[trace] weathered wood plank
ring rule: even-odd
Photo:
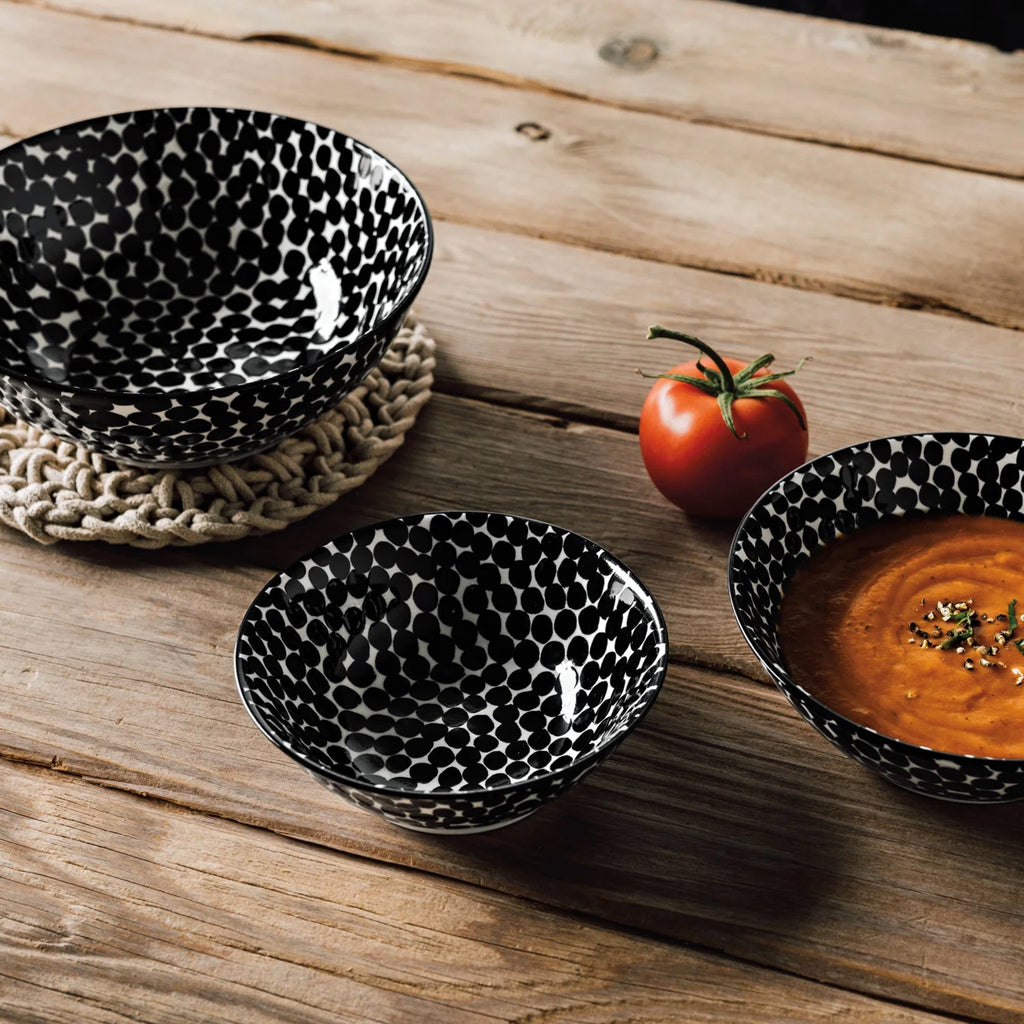
[[[944,1019],[708,954],[629,934],[463,884],[418,876],[263,832],[8,763],[0,766],[0,846],[4,879],[0,900],[0,1006],[7,1024],[90,1024],[120,1019],[177,1024],[232,1022],[479,1024],[497,1021],[591,1022],[693,1020],[721,1022],[831,1021],[843,1015],[869,1024],[937,1024]]]
[[[635,430],[648,384],[632,373],[637,366],[656,373],[692,357],[692,350],[672,341],[645,342],[647,326],[657,321],[703,337],[732,356],[748,360],[773,351],[779,368],[791,368],[805,355],[813,358],[793,382],[808,409],[812,455],[874,436],[917,430],[970,429],[1012,433],[1024,431],[1019,405],[1024,395],[1011,369],[1021,362],[1021,333],[922,312],[895,309],[610,254],[451,223],[438,224],[435,260],[416,308],[439,342],[437,386],[452,392]]]
[[[357,498],[269,542],[213,551],[145,555],[84,549],[44,551],[11,534],[0,541],[0,593],[11,595],[0,614],[1,750],[7,757],[56,768],[393,863],[406,864],[597,915],[890,998],[992,1021],[1021,1016],[1020,808],[979,811],[926,804],[875,782],[819,743],[772,690],[732,677],[676,668],[653,715],[595,779],[515,830],[453,844],[399,833],[331,798],[254,735],[230,684],[230,649],[237,620],[267,572],[233,565],[240,557],[273,565],[328,534],[371,518],[455,503],[500,506],[557,520],[598,538],[637,567],[670,609],[677,653],[745,667],[720,589],[727,532],[684,521],[646,486],[631,437],[440,397],[425,414],[405,451]],[[0,111],[19,134],[103,109],[163,102],[216,102],[268,106],[343,125],[398,158],[423,185],[441,218],[678,262],[688,262],[892,301],[961,306],[978,316],[1017,323],[1019,293],[1012,275],[1019,184],[671,121],[570,100],[270,46],[244,46],[11,7],[0,9],[0,53],[11,85]],[[744,305],[729,323],[752,344],[760,320]],[[530,119],[554,128],[550,139],[533,142],[513,127]],[[512,370],[507,394],[547,390]],[[768,170],[773,193],[753,184],[750,167]],[[618,417],[630,420],[625,394],[614,393]],[[447,387],[458,389],[459,364],[447,364]],[[848,353],[849,334],[835,333],[835,353]],[[546,271],[558,281],[554,245]],[[713,322],[722,291],[704,314]],[[573,398],[582,416],[590,399]]]
[[[149,105],[205,103],[270,108],[336,125],[379,147],[412,174],[436,216],[669,262],[684,264],[890,304],[939,309],[1014,327],[1024,326],[1024,305],[1017,274],[1024,228],[1024,182],[669,119],[461,78],[435,75],[283,46],[241,44],[8,4],[0,7],[0,61],[9,75],[0,106],[0,123],[8,133],[23,134],[106,110]],[[548,129],[547,138],[516,130],[527,121]]]
[[[773,689],[737,677],[675,666],[655,707],[636,734],[588,782],[514,829],[455,841],[404,832],[344,803],[319,787],[256,734],[234,692],[230,654],[235,627],[262,576],[253,570],[210,567],[207,552],[96,552],[81,548],[45,549],[7,533],[0,541],[0,593],[19,594],[0,611],[0,698],[6,711],[0,726],[0,754],[354,853],[525,896],[877,996],[985,1020],[1014,1022],[1024,1011],[1021,841],[1024,805],[983,809],[941,805],[903,794],[843,758],[814,735]]]
[[[1024,53],[1000,53],[989,46],[702,0],[637,0],[626,9],[616,0],[592,0],[551,5],[543,0],[500,4],[489,0],[439,0],[426,4],[408,0],[381,0],[369,7],[336,0],[222,0],[215,4],[186,0],[169,5],[156,0],[45,0],[46,7],[239,39],[279,38],[403,64],[564,93],[701,123],[713,123],[1011,175],[1024,175],[1024,134],[1020,130],[1019,111],[1024,95]]]

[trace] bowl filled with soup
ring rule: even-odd
[[[874,439],[821,455],[779,480],[756,502],[736,530],[729,561],[730,598],[741,632],[772,680],[810,724],[845,753],[897,785],[925,795],[957,801],[993,803],[1024,799],[1024,439],[967,433],[927,433]]]

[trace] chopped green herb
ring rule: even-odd
[[[963,641],[972,637],[974,630],[959,630],[948,637],[938,646],[942,650],[947,650],[958,646]]]
[[[1016,629],[1018,624],[1015,613],[1016,599],[1009,601],[1008,612],[1008,627],[1011,632]]]

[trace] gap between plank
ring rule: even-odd
[[[798,133],[729,119],[652,110],[642,105],[619,101],[549,84],[540,80],[480,66],[410,57],[373,50],[362,50],[330,44],[311,37],[284,32],[256,33],[238,36],[213,31],[196,26],[186,27],[155,20],[147,20],[50,4],[43,0],[0,0],[5,3],[32,7],[58,13],[228,42],[283,46],[307,49],[328,55],[367,61],[419,72],[460,77],[491,84],[593,103],[608,108],[651,115],[701,126],[717,127],[750,134],[883,156],[915,163],[942,167],[1011,180],[1020,180],[1020,176],[1007,172],[967,166],[953,161],[915,156],[875,146],[826,140]]]
[[[560,402],[554,397],[493,389],[467,382],[440,379],[435,370],[435,391],[457,399],[534,416],[544,421],[554,429],[569,430],[577,426],[603,429],[634,436],[639,432],[639,410],[643,397],[638,401],[636,415],[591,409],[571,402]]]
[[[511,901],[634,938],[656,942],[781,975],[811,982],[833,991],[847,993],[876,1001],[881,1005],[890,1005],[928,1013],[955,1024],[992,1024],[987,1018],[959,1015],[907,1000],[879,996],[867,991],[822,980],[811,974],[785,969],[726,952],[720,949],[627,925],[574,908],[563,907],[514,892],[415,866],[338,848],[309,837],[299,836],[217,811],[198,807],[164,796],[155,796],[128,783],[106,780],[67,768],[61,763],[41,762],[0,750],[0,760],[30,774],[43,774],[54,771],[88,785],[94,785],[169,808],[175,812],[216,819],[244,828],[250,828],[280,836],[289,841],[306,845],[361,862],[382,865],[411,877],[424,876],[439,879],[448,884],[491,892]]]
[[[873,305],[939,315],[1009,330],[1024,331],[1024,323],[1005,322],[963,309],[936,297],[902,291],[887,293],[879,287],[858,288],[790,272],[773,270],[756,266],[747,268],[721,263],[710,263],[697,260],[659,259],[646,253],[596,243],[588,239],[545,234],[489,222],[485,219],[466,219],[450,216],[432,216],[437,223],[450,223],[512,236],[551,241],[593,252],[599,252],[655,264],[744,279],[805,292],[823,294]]]

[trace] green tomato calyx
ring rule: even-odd
[[[754,376],[761,370],[771,365],[775,358],[773,354],[762,355],[735,373],[732,372],[722,357],[707,343],[693,336],[668,329],[657,324],[648,328],[647,340],[654,340],[663,338],[682,341],[693,346],[714,362],[714,368],[703,364],[699,356],[696,365],[701,376],[669,373],[647,374],[638,369],[637,374],[648,379],[666,379],[688,384],[715,398],[727,427],[737,439],[744,440],[748,434],[738,432],[734,422],[733,404],[738,398],[779,399],[794,413],[802,430],[807,431],[806,421],[799,408],[788,395],[781,391],[767,386],[776,381],[792,375],[801,369],[807,359],[802,359],[794,369]]]

